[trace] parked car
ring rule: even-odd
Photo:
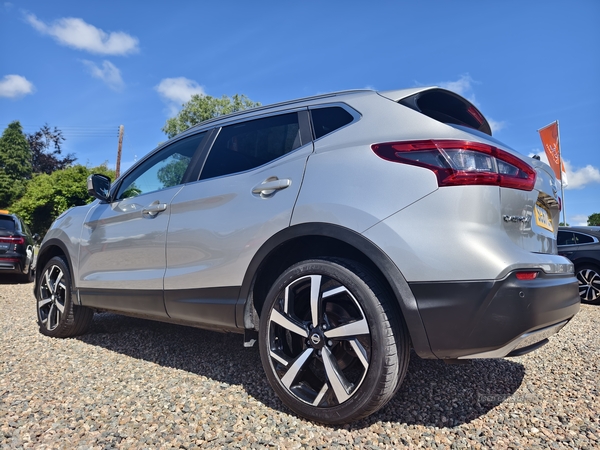
[[[518,356],[540,347],[578,312],[580,303],[572,262],[557,254],[556,239],[559,208],[555,179],[548,165],[522,155],[491,137],[490,125],[478,109],[467,100],[445,89],[423,87],[385,92],[362,90],[328,94],[248,110],[201,123],[158,147],[111,184],[107,176],[91,175],[87,190],[98,200],[60,215],[46,235],[39,255],[41,269],[35,287],[40,331],[48,336],[67,337],[87,331],[94,311],[107,311],[216,330],[243,333],[247,347],[257,342],[268,381],[284,403],[299,415],[325,423],[345,423],[367,416],[385,405],[399,388],[406,373],[411,346],[419,357],[449,360]]]
[[[577,227],[559,227],[558,236],[558,253],[568,258],[575,264],[575,272],[579,285],[579,294],[582,302],[592,304],[600,304],[600,227],[584,226]]]
[[[26,224],[22,221],[20,217],[5,210],[0,210],[0,274],[10,274],[18,276],[20,280],[31,283],[34,279],[36,257],[35,244],[40,239],[38,235],[33,235]]]

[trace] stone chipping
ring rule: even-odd
[[[440,361],[422,360],[413,353],[406,378],[393,400],[377,413],[358,422],[342,426],[325,426],[296,417],[278,400],[265,379],[257,348],[244,348],[242,335],[226,334],[104,313],[96,314],[90,333],[73,339],[52,339],[38,333],[32,284],[14,284],[8,279],[0,279],[0,449],[70,449],[341,449],[456,448],[495,449],[600,448],[600,306],[584,305],[574,320],[545,346],[537,351],[520,357],[497,360],[478,360],[466,365],[447,365]]]

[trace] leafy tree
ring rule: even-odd
[[[588,216],[587,224],[590,226],[600,226],[600,213],[595,213]]]
[[[11,211],[21,216],[30,225],[33,232],[43,235],[47,231],[54,220],[63,212],[72,207],[89,203],[94,199],[88,194],[86,180],[89,175],[95,173],[102,173],[114,179],[115,174],[113,170],[108,169],[106,165],[90,168],[80,165],[74,165],[64,169],[55,171],[51,174],[36,174],[30,182],[23,197],[11,206]]]
[[[204,95],[195,94],[188,102],[184,104],[182,109],[175,117],[168,119],[162,130],[170,138],[203,121],[223,115],[255,107],[260,106],[260,102],[254,102],[244,95],[236,94],[230,97],[224,95],[220,98]]]
[[[55,171],[63,169],[71,165],[76,159],[73,154],[68,154],[64,157],[60,157],[61,153],[61,144],[65,139],[59,129],[54,127],[53,131],[46,123],[39,131],[26,135],[31,154],[32,169],[33,173],[43,173],[50,174]]]
[[[5,208],[22,195],[24,191],[28,179],[31,178],[32,170],[29,147],[27,140],[22,130],[22,127],[19,121],[12,121],[4,131],[0,139],[0,208]]]

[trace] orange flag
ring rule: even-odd
[[[558,121],[556,121],[551,124],[539,130],[538,129],[544,148],[545,152],[548,158],[550,165],[554,172],[556,178],[562,181],[561,170],[560,168],[561,164],[564,172],[564,164],[561,160],[559,138]]]

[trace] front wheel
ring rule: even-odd
[[[387,292],[366,268],[352,261],[337,259],[316,259],[301,262],[290,267],[276,281],[267,296],[261,315],[259,339],[261,358],[269,383],[284,403],[296,413],[309,419],[330,424],[348,423],[367,416],[378,410],[390,400],[401,383],[408,365],[409,345],[405,328]]]
[[[93,310],[73,303],[71,292],[71,282],[69,268],[63,257],[57,256],[49,260],[42,271],[36,292],[38,324],[41,333],[48,336],[61,338],[75,336],[85,333],[90,326],[93,316]]]

